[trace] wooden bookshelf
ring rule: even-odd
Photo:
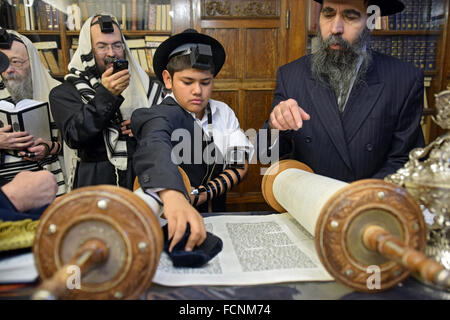
[[[33,1],[33,5],[25,15],[24,0],[13,0],[16,25],[8,27],[30,38],[33,42],[48,41],[52,40],[58,42],[58,49],[63,51],[58,62],[61,72],[50,72],[54,77],[60,79],[68,72],[67,67],[70,61],[70,52],[72,45],[72,39],[79,37],[79,30],[69,30],[66,24],[68,17],[65,5],[62,12],[56,1],[54,6],[52,2],[39,0]],[[128,12],[126,16],[127,29],[122,30],[125,37],[130,39],[143,38],[150,35],[170,36],[174,32],[182,31],[185,17],[181,16],[173,15],[173,8],[188,8],[190,11],[190,0],[126,0],[119,3],[123,3]],[[83,15],[83,11],[80,7],[81,19],[81,25],[86,20],[89,15],[99,12],[108,12],[108,7],[114,15],[113,8],[117,9],[120,5],[114,6],[114,4],[118,4],[119,0],[75,0],[70,2],[80,6],[83,2],[90,11],[87,11],[88,15]],[[139,27],[143,27],[149,24],[152,18],[149,14],[147,20],[135,20],[139,17],[143,19],[146,17],[142,12],[144,7],[151,4],[155,6],[168,6],[164,9],[161,8],[161,14],[166,13],[166,18],[156,17],[156,10],[153,19],[161,19],[154,21],[156,27],[159,23],[163,23],[164,30],[151,29],[147,28],[143,30],[132,30],[132,24],[138,22]],[[131,8],[132,2],[136,10],[131,13]],[[116,16],[121,24],[122,22],[122,16]],[[43,26],[47,18],[52,21]],[[148,15],[151,9],[147,6],[148,10],[144,10]],[[51,19],[44,15],[52,13]],[[34,22],[30,23],[33,16]],[[28,22],[23,21],[27,18]],[[57,25],[53,24],[57,21]],[[169,15],[173,16],[171,19]],[[171,22],[168,23],[169,18]]]

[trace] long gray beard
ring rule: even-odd
[[[318,32],[318,47],[312,58],[312,74],[315,79],[325,85],[330,87],[334,90],[340,112],[344,110],[347,96],[352,86],[352,79],[356,77],[353,85],[357,85],[361,80],[362,76],[366,73],[371,63],[371,55],[363,48],[368,47],[370,32],[365,28],[358,41],[352,45],[350,44],[340,36],[333,35],[325,39],[322,38],[320,29]],[[340,50],[333,50],[328,47],[333,44],[340,44]],[[359,63],[360,57],[362,57],[362,63],[358,72],[357,67]]]
[[[24,78],[24,79],[14,76],[10,75],[3,79],[5,86],[10,94],[15,104],[24,99],[33,99],[33,92],[32,81],[30,72],[29,68],[28,71]]]

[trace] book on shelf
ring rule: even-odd
[[[142,29],[144,30],[148,30],[149,28],[149,14],[150,0],[144,0],[146,1],[140,3],[143,3],[143,12],[142,10],[143,18],[143,25]]]
[[[153,55],[151,53],[151,48],[147,44],[144,37],[139,39],[130,39],[126,40],[129,48],[132,54],[134,59],[139,63],[144,70],[150,73],[153,73],[152,60]]]
[[[127,20],[126,4],[125,3],[121,3],[121,17],[120,24],[121,30],[126,30]]]
[[[381,53],[393,56],[400,59],[413,63],[417,67],[422,69],[425,71],[430,71],[435,70],[436,48],[438,40],[436,36],[381,36],[373,37],[370,43],[372,49]]]
[[[57,61],[54,54],[52,50],[39,50],[41,58],[41,61],[43,56],[45,60],[45,64],[43,64],[48,66],[48,68],[52,74],[58,74],[60,71]],[[42,54],[42,56],[41,57],[41,52]]]
[[[60,69],[57,61],[62,61],[55,58],[55,53],[60,56],[62,55],[62,51],[58,49],[56,41],[44,41],[42,42],[35,42],[33,43],[39,53],[41,60],[43,64],[51,73],[56,74],[60,72]]]
[[[137,31],[137,0],[131,0],[131,30],[135,31],[136,29]]]
[[[47,2],[30,0],[14,0],[15,11],[16,13],[15,27],[10,29],[31,31],[34,30],[59,30],[59,13],[57,8]]]
[[[388,30],[409,30],[413,31],[424,30],[439,30],[440,27],[445,19],[444,4],[443,0],[402,0],[406,8],[401,12],[388,17]]]
[[[127,1],[126,2],[126,7],[127,17],[126,26],[125,30],[131,30],[132,26],[132,18],[133,20],[132,13],[132,5],[130,0],[129,0]]]
[[[81,25],[91,16],[98,13],[108,13],[114,15],[118,20],[121,30],[131,30],[129,31],[143,30],[172,31],[171,5],[167,1],[141,0],[101,0],[97,1],[91,0],[79,0],[68,4],[64,10],[67,17],[66,23],[68,30],[72,31],[81,29]],[[34,1],[36,3],[36,11],[35,16],[38,20],[39,29],[44,30],[51,30],[59,28],[59,16],[56,8],[43,1]],[[23,11],[24,18],[21,21],[28,22],[29,26],[21,28],[30,30],[32,22],[30,19],[29,11]],[[22,2],[22,7],[24,7],[24,1],[32,1],[34,0],[14,0]],[[43,9],[49,11],[48,13],[42,13]],[[29,19],[24,19],[26,13]],[[45,21],[46,17],[49,21]]]
[[[147,35],[149,36],[145,36],[145,38],[146,46],[152,48],[156,48],[163,42],[169,38],[169,36],[151,35]]]
[[[2,28],[11,29],[15,29],[17,24],[16,15],[16,6],[9,2],[4,0],[3,0],[1,1],[0,2],[0,25]]]
[[[13,131],[26,131],[37,139],[39,137],[45,140],[51,141],[52,134],[51,132],[49,104],[46,102],[42,102],[29,99],[24,99],[15,105],[5,100],[0,101],[0,127],[11,125]]]
[[[149,67],[149,66],[146,53],[147,48],[138,48],[140,49],[136,49],[138,53],[139,60],[138,60],[141,66],[145,71],[150,72]]]

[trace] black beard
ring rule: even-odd
[[[322,38],[320,29],[317,36],[319,41],[317,50],[312,57],[312,72],[315,79],[324,85],[329,86],[334,90],[336,96],[346,97],[349,90],[361,56],[363,61],[355,80],[354,85],[358,84],[362,76],[366,73],[371,61],[371,56],[364,48],[368,48],[370,33],[365,28],[357,42],[353,44],[349,43],[339,35],[333,35],[325,39]],[[338,50],[334,50],[329,47],[338,44],[341,48]]]

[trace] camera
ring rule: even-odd
[[[113,73],[115,73],[122,70],[128,69],[128,61],[123,59],[116,59],[113,63]]]

